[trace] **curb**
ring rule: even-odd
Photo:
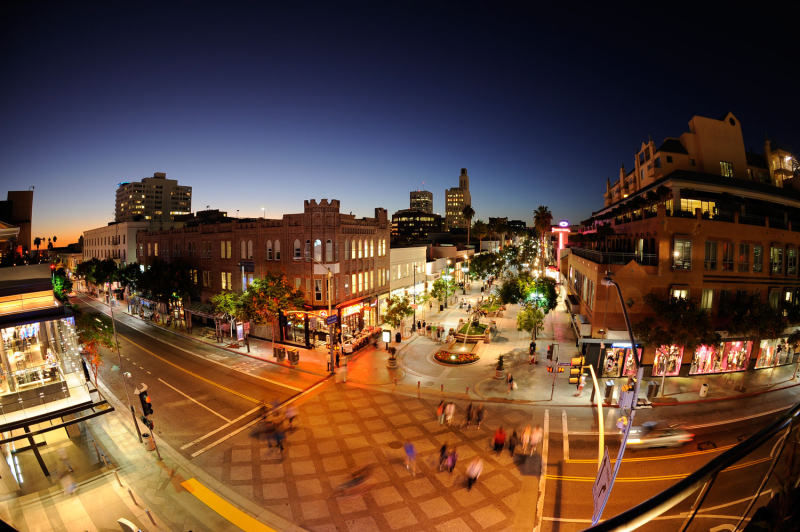
[[[742,398],[757,396],[767,393],[788,389],[800,386],[800,383],[789,385],[776,388],[760,390],[753,392],[743,393],[739,395],[714,398],[710,398],[693,400],[676,402],[651,402],[652,406],[675,406],[679,405],[692,404],[716,402],[732,400],[736,400]]]

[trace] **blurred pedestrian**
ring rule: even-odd
[[[520,439],[516,431],[517,430],[513,430],[508,442],[508,448],[509,452],[512,457],[514,456],[516,446],[519,444]]]
[[[477,480],[482,471],[483,467],[483,462],[480,457],[476,456],[470,463],[467,468],[466,474],[467,476],[467,486],[468,492],[472,487]]]
[[[495,453],[500,454],[504,447],[506,438],[506,434],[501,425],[495,433],[493,439],[493,447]]]
[[[447,456],[447,464],[448,472],[452,474],[456,464],[457,459],[457,455],[455,446],[450,449],[450,450]]]
[[[531,440],[531,454],[533,454],[538,446],[539,442],[541,442],[543,435],[542,429],[540,425],[536,425],[532,431]]]
[[[514,384],[514,380],[513,375],[509,372],[507,375],[507,393],[509,393],[512,391]]]
[[[581,374],[577,389],[578,390],[576,394],[573,395],[577,397],[581,396],[586,383],[586,376],[585,374]]]
[[[483,405],[479,405],[477,409],[476,418],[476,422],[477,428],[480,428],[482,422],[484,418],[485,412],[484,406]]]
[[[531,444],[532,431],[529,423],[524,429],[522,435],[521,439],[522,447],[522,452],[523,454],[527,453],[528,449]]]
[[[411,472],[412,476],[415,476],[416,466],[416,459],[417,455],[416,450],[414,446],[410,441],[406,441],[404,445],[404,449],[406,457],[405,460],[405,467]]]
[[[445,411],[446,421],[448,425],[452,425],[454,419],[455,409],[455,405],[452,401],[447,403],[445,407]]]
[[[469,404],[466,410],[465,419],[465,427],[469,427],[471,425],[473,416],[473,403],[469,403]]]
[[[286,411],[285,416],[288,421],[290,430],[293,429],[293,420],[297,417],[298,411],[296,407],[292,404],[287,407]]]
[[[444,424],[445,418],[445,407],[443,399],[439,404],[436,411],[438,420],[440,425]]]
[[[274,434],[274,438],[276,446],[279,450],[282,456],[284,451],[284,442],[286,437],[284,428],[283,423],[277,423],[275,429]]]
[[[441,446],[439,454],[439,463],[438,467],[439,471],[443,471],[447,466],[446,464],[448,456],[448,448],[446,443]]]

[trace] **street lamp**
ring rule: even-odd
[[[628,422],[623,431],[621,444],[619,449],[617,459],[611,477],[611,481],[606,492],[607,494],[600,504],[599,510],[593,517],[592,525],[597,524],[602,514],[623,460],[629,433],[632,425],[637,404],[640,384],[643,373],[643,369],[637,355],[636,348],[636,344],[623,296],[619,284],[610,277],[610,272],[607,272],[601,282],[605,287],[614,286],[621,306],[626,326],[631,344],[631,349],[636,369],[636,377],[633,388],[630,406],[630,414]],[[620,395],[620,406],[621,411],[627,405],[623,405],[623,395]]]
[[[328,308],[328,312],[326,321],[331,321],[332,311],[331,291],[333,274],[330,268],[325,264],[312,257],[313,262],[322,266],[327,270],[326,280],[327,280],[326,288]],[[328,371],[333,374],[334,370],[334,340],[335,322],[328,323],[329,333],[329,352]]]
[[[417,308],[416,299],[416,291],[417,293],[416,281],[417,263],[416,260],[413,264],[413,284],[412,288],[413,294],[413,304],[414,316],[411,328],[412,333],[416,331],[416,306]]]

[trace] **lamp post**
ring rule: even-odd
[[[623,431],[621,444],[619,450],[616,462],[612,472],[610,484],[606,493],[608,494],[602,502],[598,512],[593,516],[592,525],[597,524],[601,517],[619,470],[622,463],[630,429],[632,425],[637,403],[640,384],[643,373],[643,369],[637,355],[636,348],[636,343],[628,315],[621,289],[618,283],[610,277],[610,271],[606,275],[601,281],[603,285],[615,287],[622,310],[631,345],[631,349],[636,369],[636,379],[633,387],[629,419]],[[622,394],[620,397],[620,403],[622,403]],[[620,410],[624,406],[620,404]]]
[[[322,266],[327,270],[326,281],[326,287],[328,310],[328,320],[332,315],[332,308],[331,291],[333,274],[330,268],[325,264],[312,257],[313,262]],[[329,352],[328,371],[332,374],[334,371],[335,366],[334,364],[335,360],[334,353],[334,339],[335,323],[328,323],[329,333]]]
[[[412,288],[413,298],[413,305],[414,315],[411,329],[412,333],[416,331],[416,294],[417,290],[416,285],[416,279],[417,265],[416,260],[413,265],[413,284]]]

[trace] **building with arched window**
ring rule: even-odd
[[[286,313],[280,320],[280,329],[274,337],[278,341],[309,347],[327,342],[328,298],[338,323],[341,341],[347,341],[380,322],[378,296],[389,291],[389,248],[390,228],[386,209],[376,208],[374,217],[358,218],[354,215],[341,213],[339,200],[306,200],[303,213],[285,215],[280,219],[227,219],[223,221],[187,223],[185,227],[164,231],[140,232],[137,241],[137,261],[146,265],[156,259],[156,250],[180,250],[169,254],[159,253],[158,258],[169,261],[176,255],[189,262],[196,271],[202,302],[208,302],[213,295],[223,290],[244,291],[253,280],[269,272],[283,273],[292,285],[304,293],[306,307],[300,312]],[[255,326],[252,334],[271,339],[272,333],[270,326]],[[281,256],[281,241],[290,246],[290,252]],[[328,286],[328,270],[332,273],[332,283]]]

